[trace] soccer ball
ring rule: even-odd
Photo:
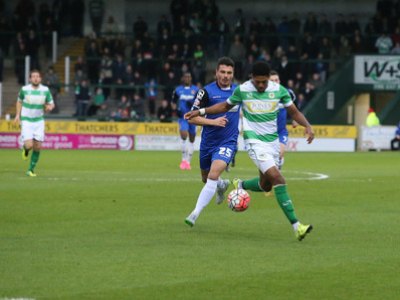
[[[240,212],[244,211],[248,208],[250,200],[250,196],[245,190],[241,189],[235,189],[230,192],[227,199],[228,203],[228,207],[232,210],[236,212]]]

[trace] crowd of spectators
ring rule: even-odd
[[[128,119],[143,120],[161,115],[157,107],[158,99],[164,99],[168,101],[165,111],[170,110],[170,98],[175,87],[180,84],[181,75],[187,71],[191,71],[194,84],[201,86],[208,82],[206,61],[212,61],[221,56],[228,55],[235,61],[235,78],[239,83],[247,79],[253,62],[259,60],[267,60],[280,75],[282,84],[294,90],[297,95],[297,106],[304,108],[315,92],[344,61],[353,54],[369,53],[394,54],[400,53],[400,0],[377,0],[376,12],[367,22],[361,23],[355,14],[344,15],[339,13],[335,16],[310,12],[303,16],[293,11],[274,19],[268,16],[261,20],[254,16],[248,16],[240,7],[236,10],[232,21],[227,21],[214,0],[189,1],[183,0],[171,0],[170,11],[160,16],[156,26],[156,32],[149,32],[149,25],[142,16],[137,16],[132,23],[132,34],[121,33],[119,23],[111,16],[105,16],[103,0],[89,0],[88,7],[94,31],[86,37],[85,55],[74,60],[74,71],[76,90],[77,116],[97,115],[121,120]],[[39,47],[44,46],[49,56],[49,32],[54,30],[69,31],[71,35],[82,36],[82,23],[69,16],[71,11],[85,11],[78,8],[84,4],[82,0],[54,1],[52,7],[45,3],[40,4],[38,13],[33,0],[19,0],[11,20],[1,14],[0,23],[0,32],[15,31],[14,43],[0,38],[0,48],[6,56],[12,43],[15,50],[15,68],[18,80],[22,83],[21,71],[24,63],[20,58],[27,54],[31,56],[32,67],[40,68],[40,62],[37,55]],[[89,99],[80,99],[79,93],[86,85],[93,95],[86,95]],[[72,20],[70,25],[62,25],[66,20]],[[78,13],[77,18],[84,20]],[[70,7],[63,7],[67,2]]]

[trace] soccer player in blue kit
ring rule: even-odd
[[[288,139],[288,131],[286,126],[287,120],[287,112],[283,105],[279,103],[279,111],[277,121],[279,141],[280,143],[280,153],[279,157],[278,168],[281,169],[284,163],[284,158],[285,146],[287,145]],[[279,84],[280,84],[280,80],[279,75],[276,71],[272,70],[270,73],[270,80]],[[286,88],[293,102],[297,99],[294,93],[291,89],[287,88]]]
[[[196,133],[196,126],[192,124],[189,124],[189,122],[183,118],[184,114],[188,112],[192,107],[198,88],[192,84],[192,77],[189,71],[183,74],[182,79],[183,84],[179,86],[174,90],[172,98],[172,102],[176,105],[178,111],[180,135],[181,139],[182,159],[180,165],[180,170],[190,170],[191,166],[190,164],[194,150],[194,144]]]
[[[216,193],[216,204],[222,203],[224,199],[224,194],[230,184],[229,180],[224,180],[220,177],[233,157],[237,147],[237,140],[239,132],[238,127],[240,108],[239,104],[225,113],[211,115],[202,117],[198,116],[190,120],[190,123],[203,126],[200,148],[200,165],[202,180],[205,184],[198,197],[195,208],[185,220],[186,225],[193,226],[202,211],[209,203]],[[216,80],[198,91],[192,110],[198,110],[202,111],[207,107],[218,103],[225,102],[227,98],[231,96],[236,86],[232,83],[234,74],[234,64],[233,60],[227,57],[223,57],[218,60],[216,71]]]

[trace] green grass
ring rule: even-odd
[[[251,193],[251,207],[244,213],[232,213],[225,204],[216,207],[214,201],[205,209],[193,228],[189,228],[183,221],[193,208],[202,185],[196,156],[192,171],[180,171],[178,166],[181,155],[177,152],[57,151],[43,151],[37,169],[38,178],[29,178],[24,176],[28,163],[22,161],[18,150],[0,150],[0,299],[21,297],[39,299],[336,299],[395,299],[399,296],[400,278],[398,274],[400,242],[399,223],[400,200],[399,196],[400,158],[399,153],[287,153],[283,172],[287,179],[289,190],[300,220],[314,224],[314,231],[301,243],[296,240],[292,230],[273,197],[266,197],[260,193]],[[237,166],[224,176],[253,178],[257,171],[245,153],[239,153]],[[315,175],[305,172],[325,174],[330,178],[323,180],[307,180]]]

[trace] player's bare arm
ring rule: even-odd
[[[49,103],[45,105],[45,112],[49,112],[53,110],[55,107],[54,103]]]
[[[14,119],[14,123],[18,125],[20,124],[20,116],[22,108],[22,103],[19,99],[16,103],[16,114]]]
[[[215,114],[227,112],[235,105],[231,105],[226,102],[222,102],[212,106],[191,111],[185,114],[184,117],[185,119],[189,120],[195,117],[210,114]]]
[[[312,127],[308,121],[305,117],[297,108],[294,104],[292,104],[286,108],[288,112],[292,119],[302,126],[305,127],[305,134],[307,138],[307,142],[310,143],[313,141],[314,137],[314,133]]]
[[[219,117],[215,119],[208,119],[203,117],[197,116],[198,117],[191,118],[189,121],[189,123],[196,125],[200,125],[202,126],[207,125],[214,126],[225,127],[229,120],[226,117],[226,116]]]

